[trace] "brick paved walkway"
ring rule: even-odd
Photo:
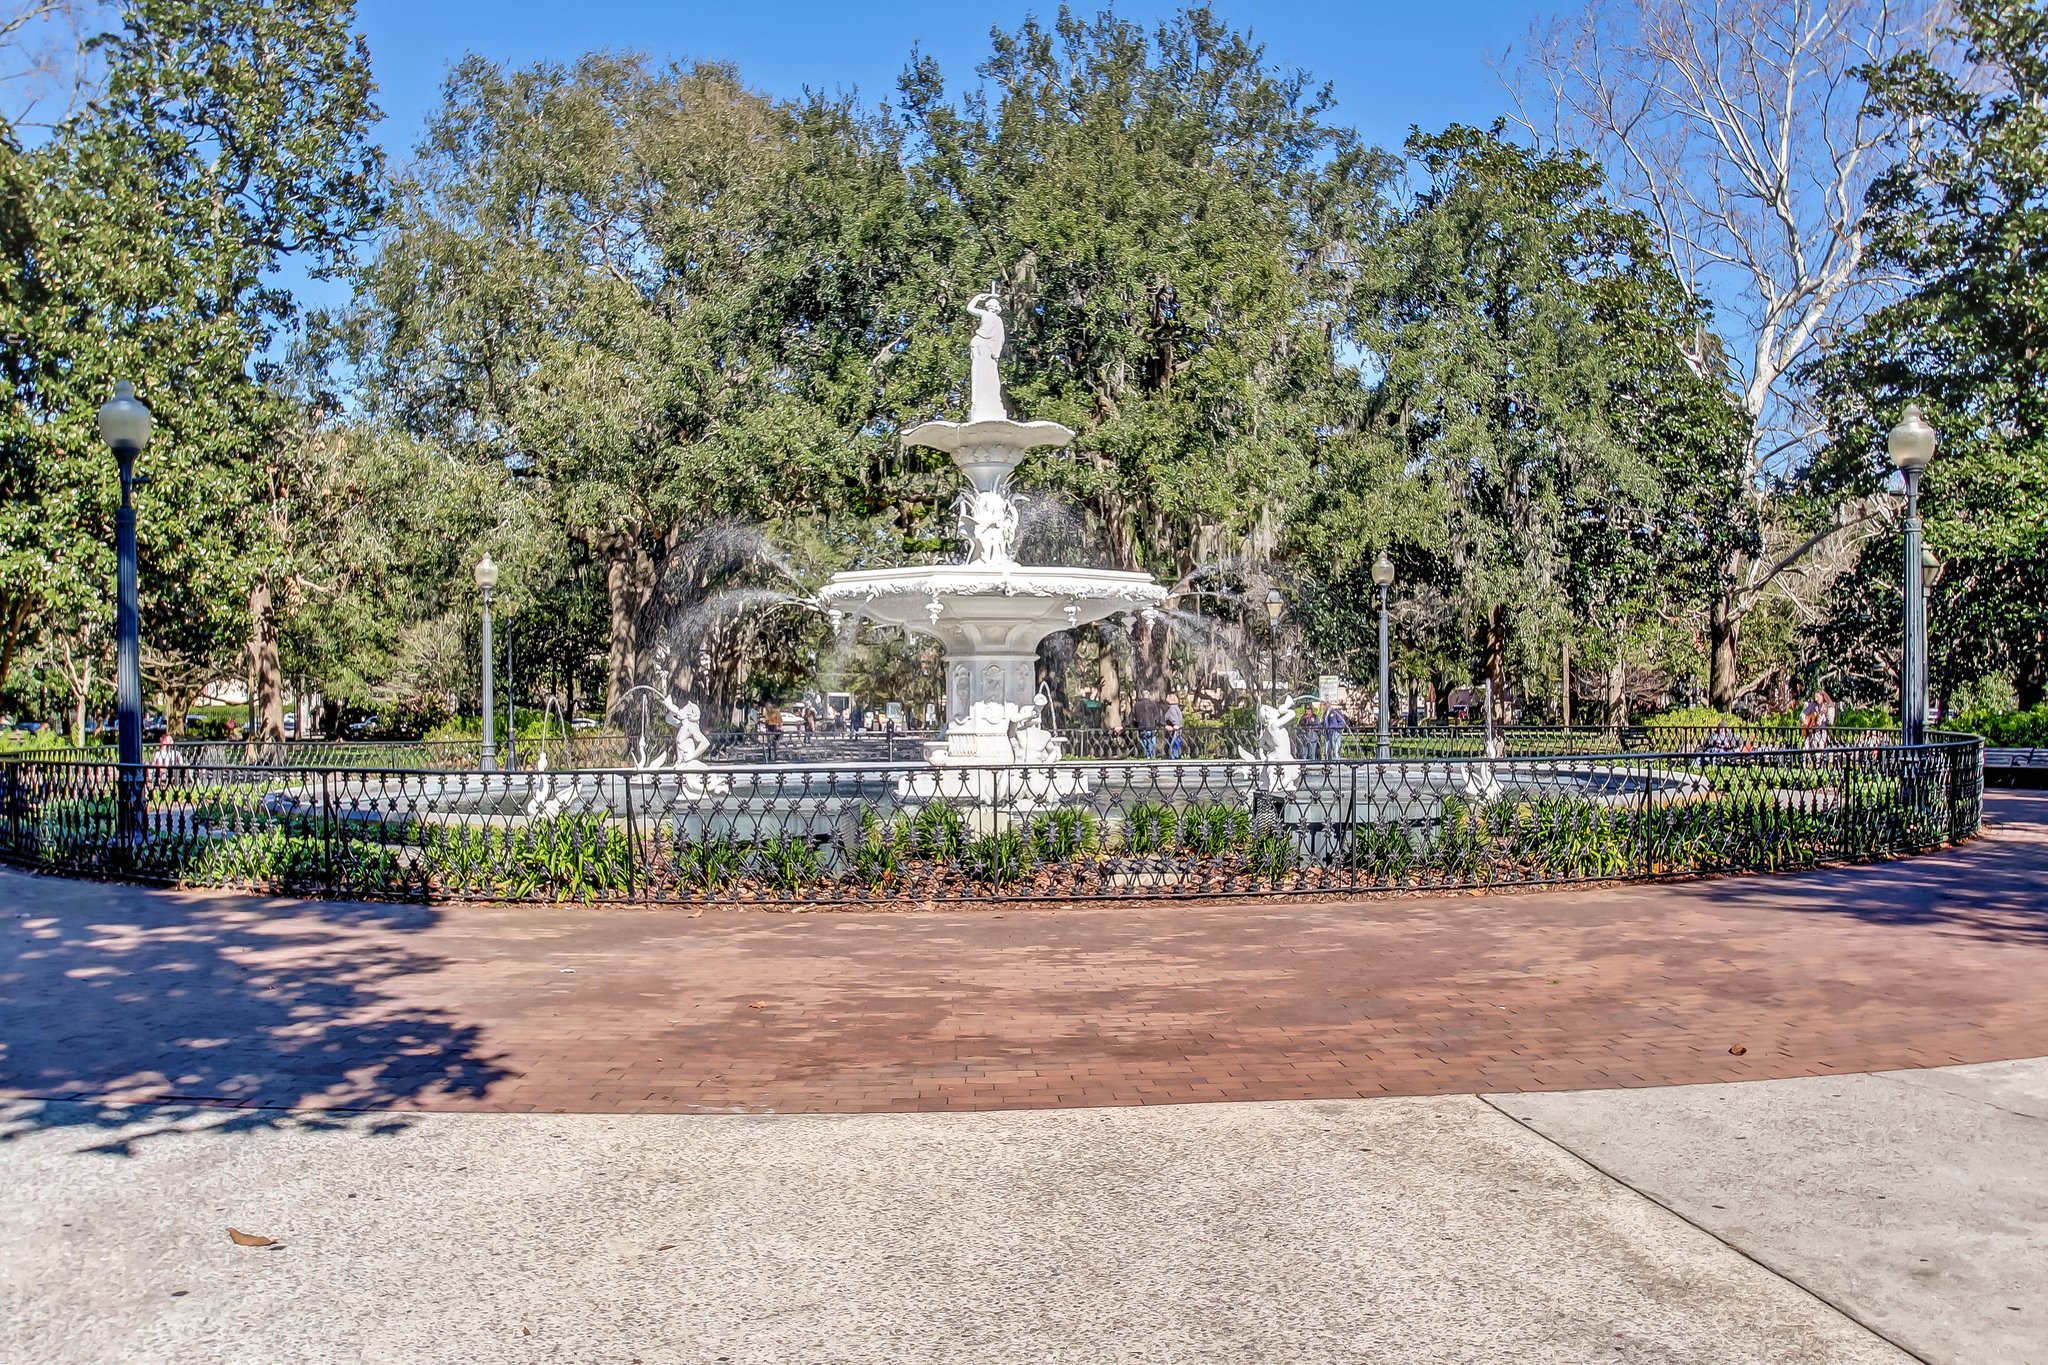
[[[1313,906],[1237,905],[873,915],[401,906],[279,901],[96,885],[0,871],[0,1096],[209,1100],[267,1107],[611,1111],[970,1109],[1637,1086],[1892,1068],[2048,1055],[2048,793],[1993,794],[1991,831],[1966,847],[1908,862],[1790,877]]]

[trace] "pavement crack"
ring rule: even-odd
[[[1963,1100],[2013,1116],[2036,1122],[2048,1122],[2048,1115],[2012,1108],[1981,1096],[1918,1082],[1910,1072],[1869,1072],[1871,1078],[1926,1092]]]
[[[1810,1297],[1922,1365],[1937,1365],[1932,1360],[1899,1341],[1846,1306],[1759,1257],[1683,1211],[1530,1122],[1520,1118],[1488,1094],[1474,1096],[1521,1129],[1536,1136],[1569,1158],[1583,1165],[1610,1181],[1665,1210],[1760,1269]]]

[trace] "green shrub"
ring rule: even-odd
[[[959,855],[967,840],[967,829],[965,815],[945,801],[934,801],[921,806],[909,817],[904,830],[906,850],[915,856],[937,860],[953,859]]]
[[[1625,831],[1617,830],[1614,811],[1590,801],[1567,797],[1549,797],[1535,802],[1515,820],[1510,845],[1517,859],[1524,866],[1548,876],[1576,879],[1619,875],[1627,869],[1629,860]]]
[[[1026,838],[1013,826],[1000,832],[978,837],[966,845],[961,855],[962,870],[973,880],[994,885],[1008,885],[1028,877],[1032,867],[1031,850]]]
[[[1254,875],[1270,880],[1278,880],[1296,865],[1299,855],[1292,838],[1282,831],[1274,830],[1259,835],[1252,841],[1244,856],[1246,870]]]
[[[1942,728],[1980,735],[1991,745],[1999,747],[2048,747],[2048,703],[2043,703],[2025,711],[1990,712],[1981,710],[1960,712],[1945,722]]]
[[[784,836],[765,840],[754,845],[747,860],[750,869],[771,886],[786,891],[799,889],[818,880],[822,873],[822,860],[816,848],[807,837]]]
[[[892,839],[885,839],[860,844],[848,856],[846,862],[846,877],[868,887],[879,887],[892,881],[903,873],[902,857]]]
[[[714,892],[726,886],[738,877],[745,863],[745,854],[730,842],[719,840],[684,842],[677,847],[675,866],[678,882],[685,887],[706,892]]]
[[[1180,821],[1181,843],[1189,852],[1204,856],[1212,856],[1244,846],[1251,838],[1251,817],[1245,809],[1220,803],[1193,805],[1182,813]]]
[[[1066,860],[1090,851],[1095,847],[1099,823],[1093,812],[1077,807],[1066,807],[1043,813],[1032,820],[1030,827],[1031,850],[1036,857],[1048,860]]]
[[[325,884],[327,847],[324,838],[272,829],[212,841],[184,865],[179,878],[187,884],[202,886],[246,886],[254,888],[302,890],[317,889]]]
[[[466,890],[513,899],[535,899],[543,893],[554,899],[590,900],[601,894],[627,891],[634,883],[630,844],[623,830],[611,826],[601,814],[581,813],[546,817],[515,827],[436,826],[429,831],[423,854],[428,870],[443,882]]]
[[[1130,807],[1123,813],[1121,831],[1122,846],[1127,852],[1140,854],[1164,852],[1173,845],[1178,824],[1177,813],[1171,805],[1161,802],[1140,802]]]
[[[1406,829],[1394,823],[1363,825],[1353,831],[1352,866],[1381,883],[1399,883],[1405,880],[1416,860],[1416,850]]]

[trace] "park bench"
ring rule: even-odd
[[[2048,747],[1987,747],[1983,753],[1986,784],[1995,786],[2026,787],[2048,786]]]

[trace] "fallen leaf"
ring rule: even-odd
[[[1729,1054],[1738,1056],[1746,1054],[1746,1046],[1741,1044],[1737,1044],[1729,1047]]]
[[[530,1328],[522,1328],[522,1334],[525,1336],[531,1336],[532,1334]]]
[[[762,1009],[767,1007],[767,1002],[763,1001],[755,1001],[746,1006],[750,1009]]]
[[[664,1251],[675,1248],[676,1244],[662,1244],[655,1249],[658,1251]]]
[[[274,1239],[256,1234],[244,1232],[230,1227],[226,1230],[234,1244],[245,1247],[268,1247],[277,1245]]]

